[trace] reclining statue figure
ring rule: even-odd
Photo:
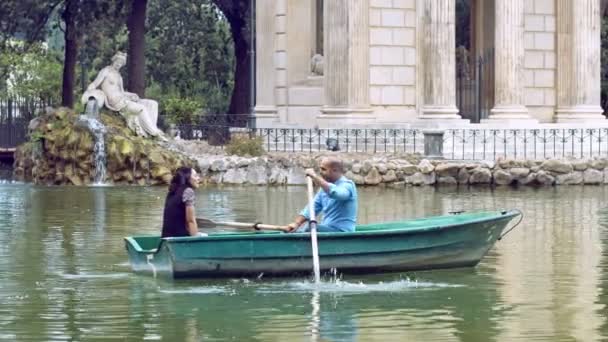
[[[146,137],[151,136],[166,140],[166,138],[161,130],[157,127],[158,113],[158,104],[156,101],[147,99],[140,99],[137,94],[124,91],[123,81],[119,71],[126,63],[126,54],[122,52],[117,52],[112,58],[112,64],[102,69],[94,80],[87,88],[81,99],[82,103],[86,104],[91,97],[95,98],[98,108],[102,108],[104,105],[109,109],[118,112],[125,117],[128,127],[139,136]]]

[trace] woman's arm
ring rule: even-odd
[[[92,83],[88,85],[87,90],[93,90],[98,88],[105,78],[107,73],[107,69],[105,68],[103,68],[99,73],[95,79]]]
[[[183,191],[182,197],[182,201],[184,202],[185,206],[186,223],[186,227],[190,236],[195,236],[199,235],[198,228],[196,220],[195,207],[195,194],[193,188],[188,188]]]
[[[193,205],[186,205],[186,223],[188,232],[190,236],[195,236],[199,235],[198,228],[196,220],[195,210]]]

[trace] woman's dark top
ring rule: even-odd
[[[173,193],[168,193],[165,203],[163,218],[162,237],[174,237],[189,236],[186,217],[186,206],[190,205],[194,205],[195,199],[195,194],[193,189],[189,187],[184,187],[177,190]]]

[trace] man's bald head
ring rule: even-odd
[[[341,159],[334,157],[325,157],[322,159],[322,163],[325,163],[328,167],[332,169],[336,169],[341,172],[343,172],[343,163]]]
[[[330,182],[334,182],[340,178],[343,173],[343,163],[341,159],[334,157],[325,157],[321,160],[320,165],[320,169],[322,177],[326,180]]]

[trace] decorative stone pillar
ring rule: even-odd
[[[531,119],[524,104],[523,90],[524,84],[523,70],[524,66],[524,0],[495,0],[495,105],[490,114],[489,119],[512,120]]]
[[[324,2],[324,50],[325,54],[324,69],[324,91],[325,103],[320,118],[338,117],[350,114],[367,114],[371,112],[369,93],[369,0],[331,0]]]
[[[600,2],[596,0],[557,0],[557,89],[557,99],[556,122],[599,120],[605,120],[601,106],[601,31]]]
[[[276,107],[275,94],[276,79],[275,56],[276,18],[276,0],[257,0],[256,3],[256,93],[256,105],[254,110],[256,117],[271,116],[275,116],[277,111]]]
[[[417,3],[423,6],[422,10],[421,59],[423,65],[423,102],[420,119],[460,119],[456,105],[455,70],[455,0],[432,0],[430,1],[421,1]]]

